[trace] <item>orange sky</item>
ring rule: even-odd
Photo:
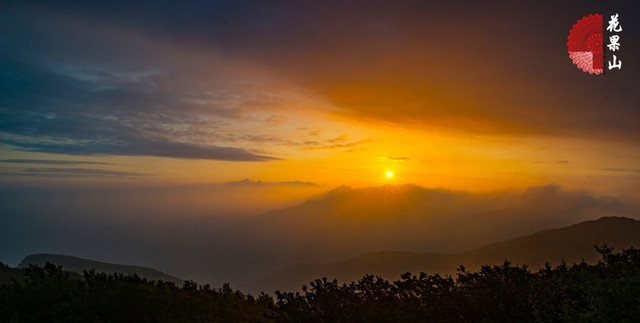
[[[529,5],[445,7],[410,4],[396,7],[374,2],[368,7],[349,12],[347,4],[295,6],[277,11],[257,3],[253,9],[213,9],[208,19],[195,15],[185,23],[158,8],[157,18],[132,19],[122,7],[106,12],[83,6],[84,15],[74,15],[69,10],[41,5],[15,6],[15,19],[2,23],[11,33],[4,44],[15,77],[1,82],[4,90],[12,88],[3,113],[0,171],[5,179],[29,177],[98,181],[119,180],[134,183],[227,183],[247,178],[267,182],[311,181],[327,189],[338,185],[366,186],[390,183],[414,183],[422,186],[484,191],[553,184],[617,195],[640,195],[637,96],[637,69],[629,68],[619,74],[596,78],[576,70],[567,57],[564,41],[569,27],[583,12],[564,10],[558,18],[536,29],[529,26],[537,20]],[[437,18],[448,12],[455,13],[443,21]],[[550,11],[561,5],[545,4]]]

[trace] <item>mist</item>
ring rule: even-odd
[[[308,183],[294,182],[273,183],[245,180],[226,184],[161,186],[145,185],[124,187],[120,184],[97,186],[86,184],[41,185],[37,182],[0,186],[3,225],[0,229],[0,261],[16,266],[24,256],[35,253],[63,254],[103,261],[153,267],[181,278],[219,285],[226,282],[241,288],[277,269],[301,263],[321,263],[341,260],[371,251],[396,250],[420,252],[461,252],[489,243],[605,216],[621,216],[637,218],[640,210],[637,201],[624,197],[598,196],[585,191],[568,190],[552,185],[481,193],[429,188],[411,185],[352,188],[344,186],[333,189]],[[289,196],[278,199],[273,196]]]

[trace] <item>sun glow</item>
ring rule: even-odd
[[[394,175],[392,171],[390,170],[386,172],[386,177],[389,179],[391,179],[393,176]]]

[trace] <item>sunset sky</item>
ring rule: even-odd
[[[640,196],[640,86],[639,10],[633,3],[536,1],[527,4],[502,1],[464,1],[435,3],[416,1],[110,1],[99,4],[89,1],[42,2],[38,1],[4,1],[0,6],[0,178],[3,188],[34,183],[48,187],[73,183],[99,187],[106,185],[190,185],[265,186],[281,188],[286,196],[310,189],[315,192],[343,185],[357,187],[406,183],[459,190],[485,191],[554,184],[606,194]],[[621,14],[623,69],[598,76],[587,75],[570,63],[565,40],[572,25],[581,17],[594,12]]]

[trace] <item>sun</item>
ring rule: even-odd
[[[394,175],[392,171],[390,170],[386,172],[386,177],[389,179],[391,179],[393,176]]]

